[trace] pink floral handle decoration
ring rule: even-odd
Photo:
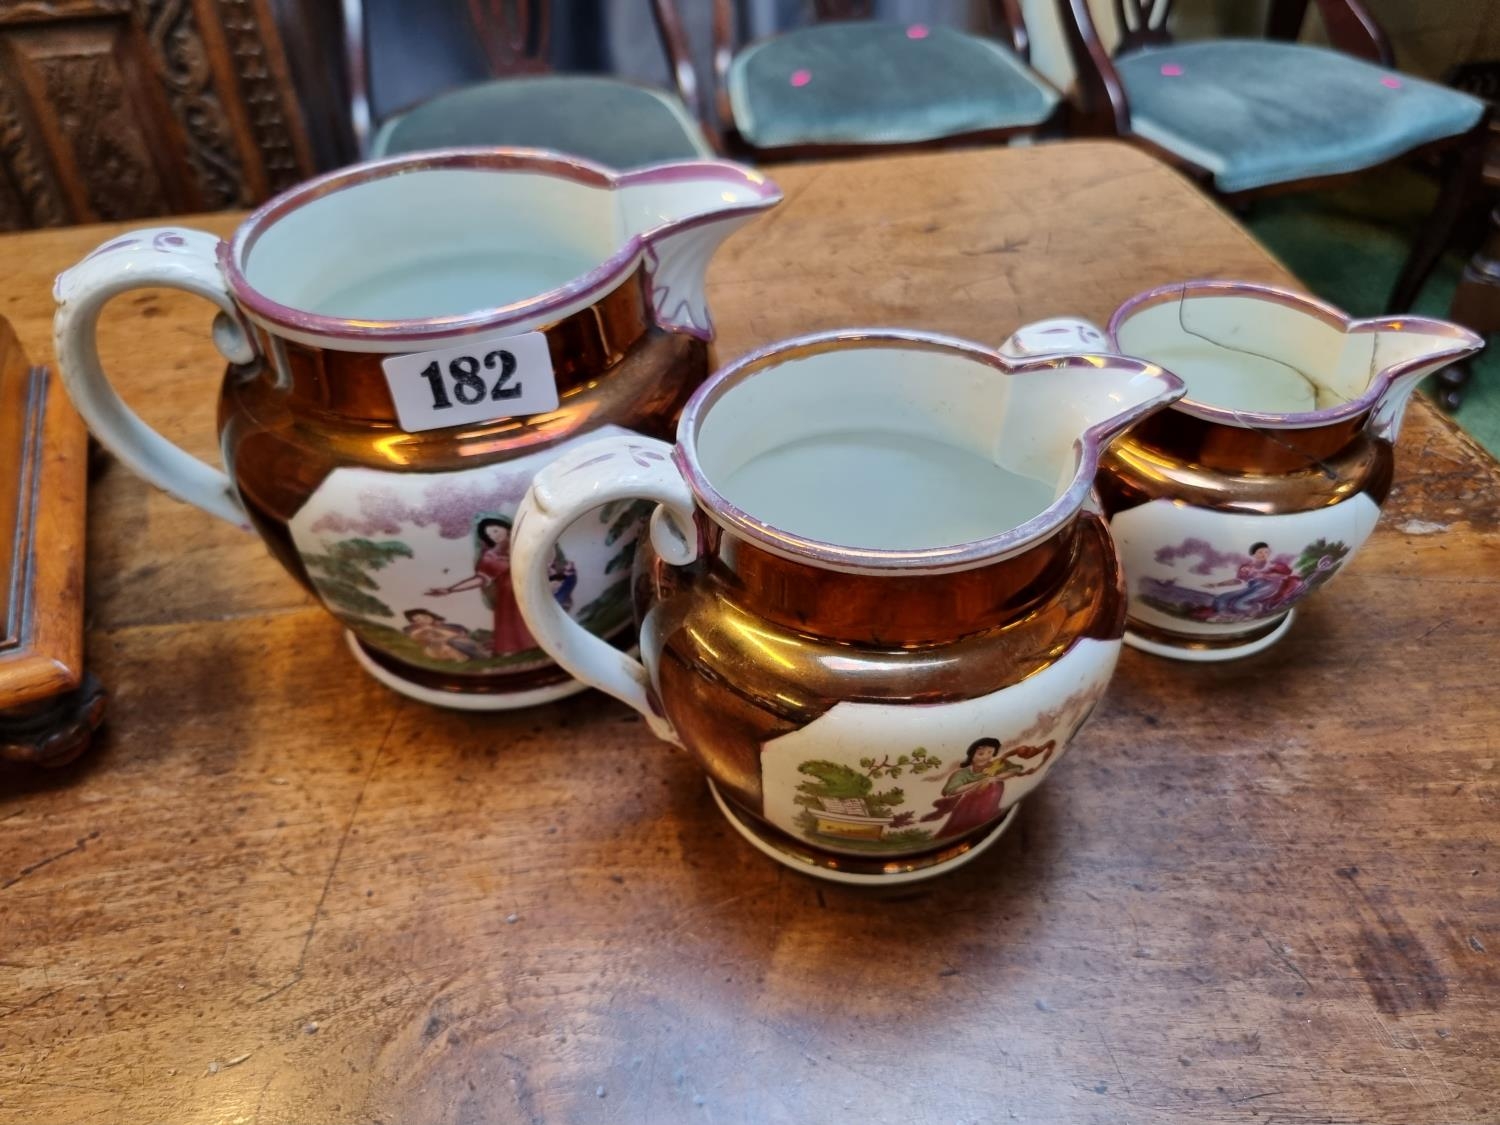
[[[1000,347],[999,352],[1009,358],[1023,358],[1062,353],[1072,354],[1097,352],[1108,350],[1108,340],[1102,329],[1081,318],[1061,317],[1038,321],[1018,328]]]

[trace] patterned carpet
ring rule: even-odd
[[[1410,239],[1435,196],[1436,185],[1414,172],[1401,171],[1366,178],[1355,187],[1335,192],[1285,197],[1259,202],[1245,219],[1248,226],[1312,291],[1357,316],[1381,314],[1385,299],[1407,251]],[[1500,457],[1500,340],[1498,336],[1474,363],[1472,378],[1456,420],[1493,453]],[[1446,257],[1420,297],[1417,312],[1444,317],[1463,263],[1455,256]]]

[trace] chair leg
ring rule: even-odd
[[[1470,134],[1456,151],[1450,155],[1440,195],[1419,232],[1387,303],[1387,311],[1393,313],[1409,312],[1446,247],[1471,193],[1479,186],[1487,137],[1485,131],[1477,131]]]
[[[1490,212],[1487,236],[1465,268],[1449,309],[1449,318],[1481,334],[1500,332],[1500,206]],[[1450,366],[1437,374],[1438,400],[1445,409],[1456,410],[1461,403],[1471,369],[1467,362]]]

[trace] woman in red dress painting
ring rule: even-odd
[[[493,631],[490,649],[495,656],[511,655],[535,648],[537,644],[521,616],[512,586],[509,554],[511,519],[504,517],[493,516],[480,519],[475,530],[479,553],[475,563],[475,574],[449,587],[427,590],[428,596],[442,596],[478,588],[493,612]]]
[[[1002,756],[1000,740],[986,737],[975,740],[969,747],[963,760],[945,774],[924,779],[931,782],[944,781],[942,795],[933,801],[933,811],[920,818],[924,823],[947,818],[935,838],[947,838],[962,835],[991,823],[1000,813],[1004,791],[1004,778],[1030,775],[1041,769],[1055,749],[1055,739],[1040,746],[1017,746]],[[1031,760],[1041,758],[1026,769],[1016,762],[1017,758]]]
[[[1258,542],[1251,546],[1249,560],[1237,567],[1236,578],[1213,585],[1220,587],[1242,585],[1228,593],[1215,596],[1213,605],[1214,611],[1222,616],[1241,619],[1263,616],[1294,600],[1303,590],[1305,583],[1286,561],[1274,559],[1268,543]]]

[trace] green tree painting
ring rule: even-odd
[[[329,605],[361,617],[395,617],[393,610],[370,592],[380,588],[370,572],[382,570],[397,559],[414,557],[408,544],[395,540],[375,541],[363,538],[341,540],[328,546],[324,554],[303,554],[303,561],[318,592]]]
[[[940,767],[943,762],[924,748],[918,748],[907,755],[860,758],[858,768],[826,760],[812,760],[802,763],[797,769],[810,779],[800,783],[794,801],[805,810],[798,816],[798,824],[807,835],[814,838],[819,832],[818,815],[835,810],[869,818],[876,836],[861,839],[840,834],[840,845],[849,850],[876,851],[899,848],[922,842],[930,838],[930,831],[914,825],[915,815],[911,810],[897,811],[906,801],[906,794],[899,785],[877,790],[877,780],[898,778],[906,774],[921,774]]]
[[[1330,541],[1320,538],[1304,548],[1293,566],[1297,575],[1305,579],[1321,576],[1325,578],[1331,575],[1332,570],[1349,554],[1349,548],[1341,541]]]
[[[888,816],[892,809],[904,803],[906,794],[899,786],[877,791],[871,776],[846,765],[825,760],[813,760],[802,763],[797,770],[813,779],[799,784],[795,803],[810,808],[821,808],[825,800],[836,801],[857,800],[862,804],[866,815],[873,817]]]
[[[859,769],[826,760],[813,760],[802,763],[797,770],[812,779],[799,784],[795,802],[807,808],[820,808],[825,800],[856,800],[862,803],[868,816],[875,818],[894,816],[899,819],[903,814],[893,814],[893,810],[905,802],[905,791],[898,786],[880,790],[875,790],[875,780],[882,778],[896,779],[906,773],[919,774],[939,767],[942,760],[929,754],[925,748],[918,748],[909,755],[900,755],[893,762],[888,755],[878,760],[869,757],[860,759]]]

